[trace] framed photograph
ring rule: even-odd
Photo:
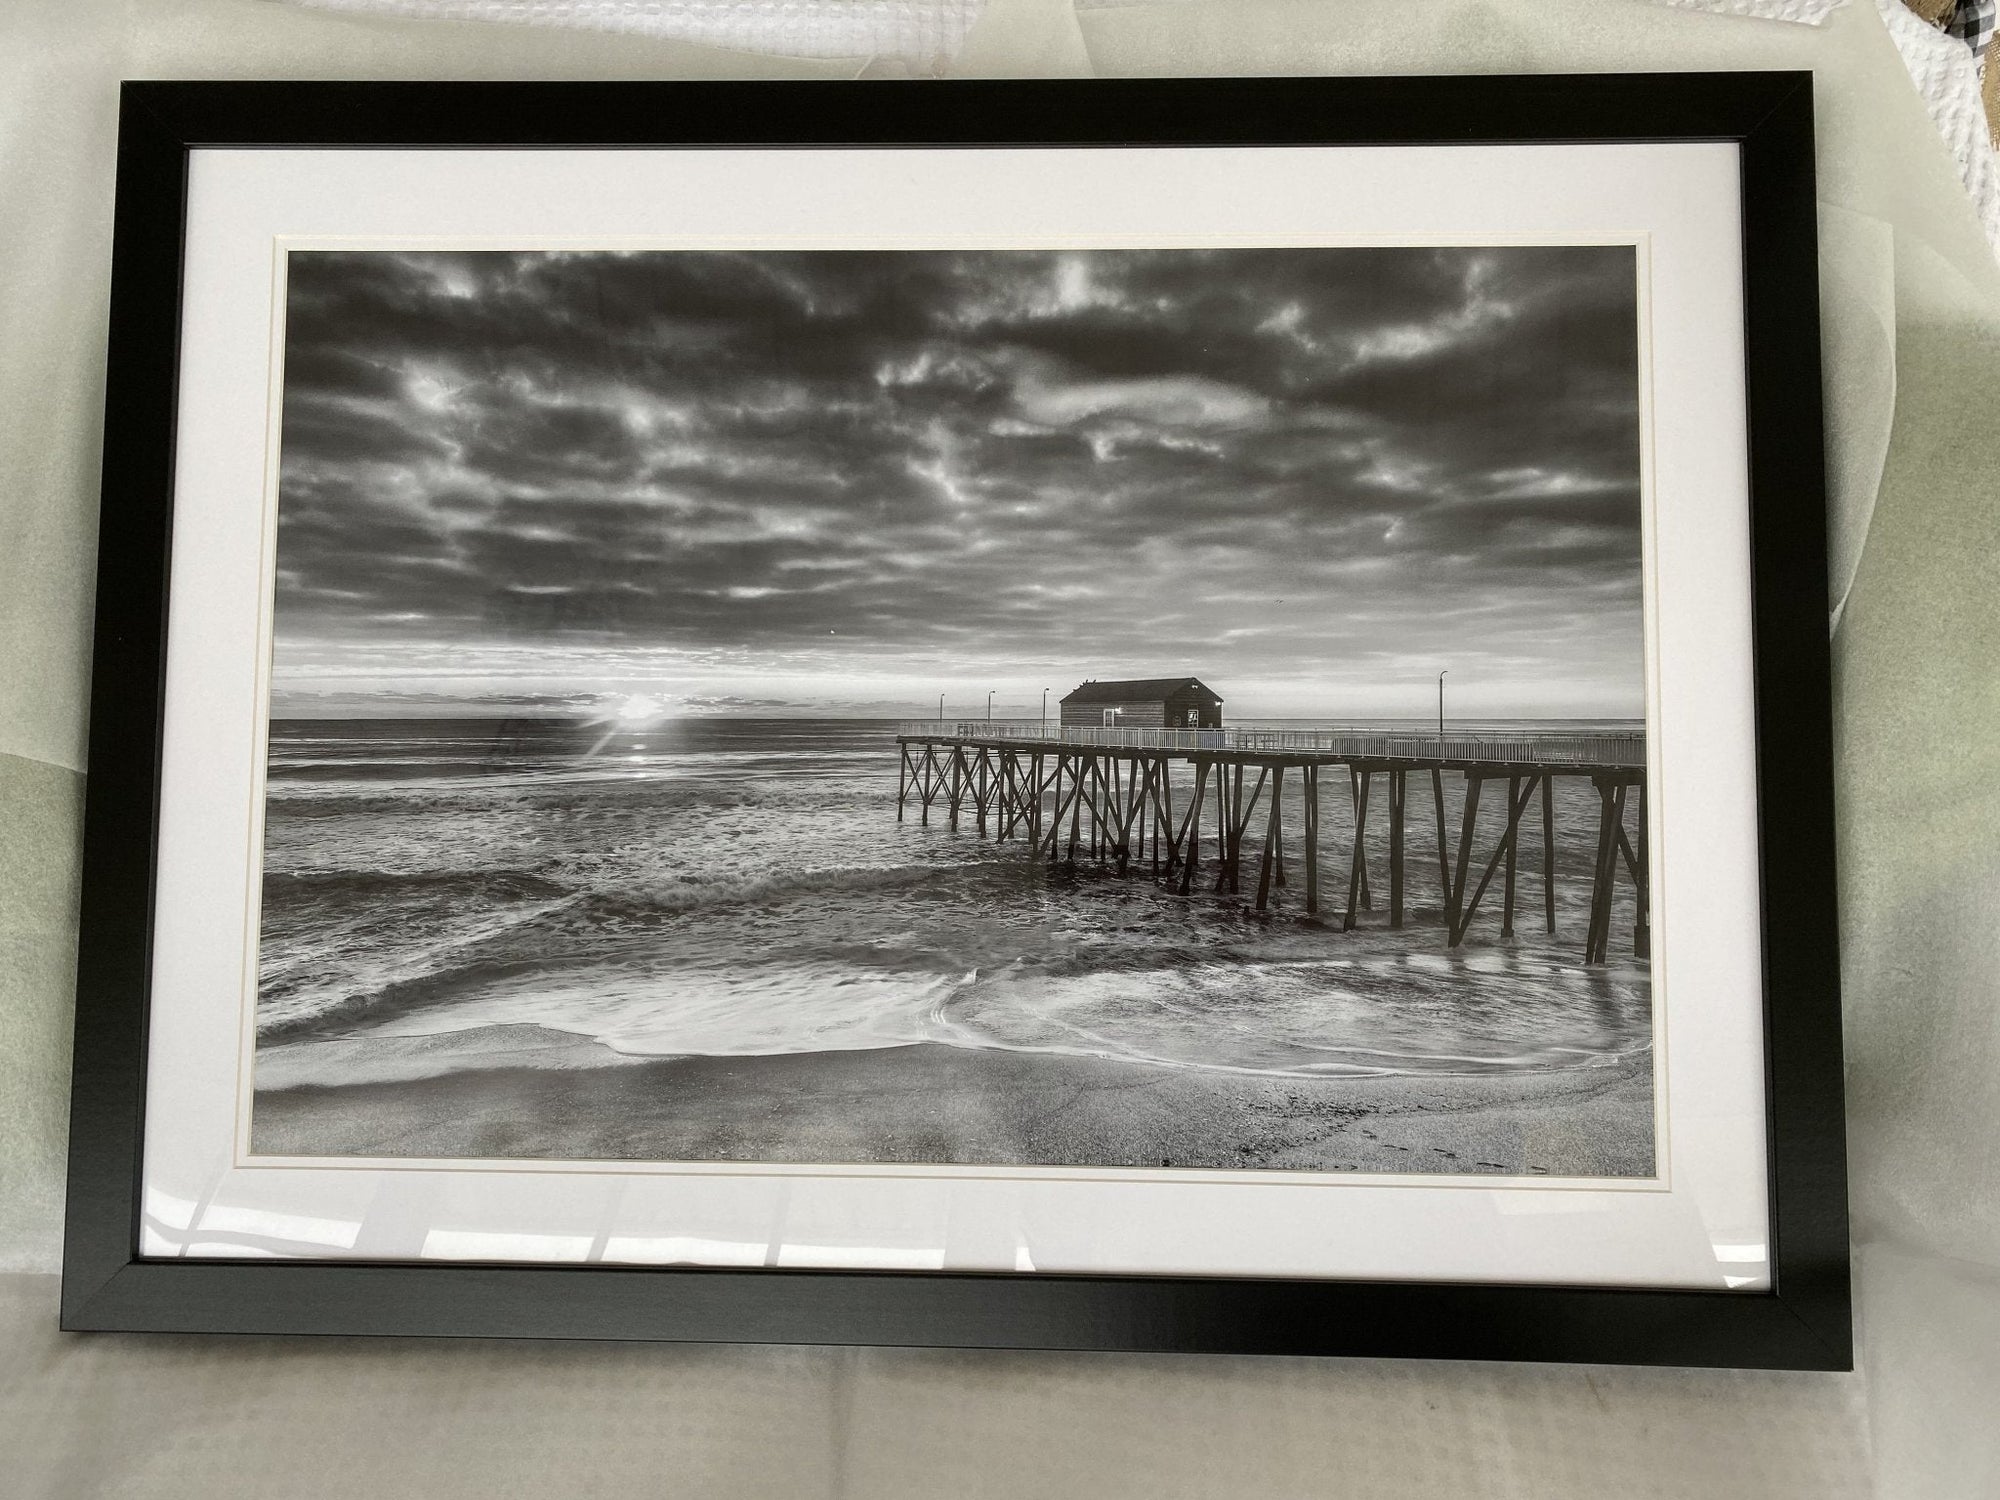
[[[127,84],[120,137],[64,1314],[73,1329],[589,1337],[1350,1354],[1840,1368],[1850,1363],[1809,76],[1740,73],[1605,77],[808,84]]]

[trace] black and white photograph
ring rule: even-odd
[[[687,250],[291,249],[283,278],[282,405],[249,1149],[253,1157],[996,1166],[1540,1178],[1653,1178],[1658,1161],[1649,861],[1641,263],[1631,243],[1232,248]]]

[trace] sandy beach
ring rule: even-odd
[[[1303,1078],[1164,1067],[1080,1056],[924,1045],[790,1054],[634,1059],[587,1040],[533,1026],[497,1026],[440,1037],[369,1037],[295,1043],[260,1056],[252,1142],[254,1155],[833,1163],[1008,1163],[1061,1166],[1291,1169],[1581,1177],[1650,1175],[1653,1169],[1651,1053],[1640,1052],[1620,1065],[1558,1071],[1375,1077]]]

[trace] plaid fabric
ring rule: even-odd
[[[2000,42],[1990,43],[1984,57],[1982,92],[1982,101],[1989,124],[1989,134],[1996,151],[2000,153]]]
[[[1996,28],[1996,0],[1959,0],[1944,27],[1947,33],[1962,40],[1977,54],[1983,54],[1994,37]]]

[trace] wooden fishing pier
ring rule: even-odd
[[[1643,734],[1477,733],[1448,735],[1241,728],[1082,728],[1044,722],[928,721],[899,726],[898,821],[914,806],[924,824],[939,809],[954,832],[968,816],[981,836],[1014,841],[1053,864],[1087,858],[1121,875],[1146,873],[1186,894],[1243,894],[1245,837],[1264,808],[1254,879],[1255,908],[1267,911],[1288,888],[1284,789],[1289,775],[1300,790],[1298,844],[1304,915],[1321,914],[1321,777],[1345,769],[1352,830],[1344,893],[1343,931],[1373,906],[1366,841],[1373,808],[1386,803],[1389,926],[1401,928],[1405,921],[1408,793],[1412,776],[1430,782],[1438,881],[1449,946],[1460,947],[1497,878],[1501,938],[1514,936],[1523,834],[1539,796],[1541,910],[1548,933],[1556,932],[1555,780],[1560,777],[1587,779],[1600,801],[1584,962],[1604,963],[1608,953],[1621,869],[1633,893],[1633,953],[1650,955],[1645,742]],[[1475,849],[1482,792],[1504,786],[1504,826],[1484,852]],[[1463,778],[1457,844],[1449,842],[1446,776]]]

